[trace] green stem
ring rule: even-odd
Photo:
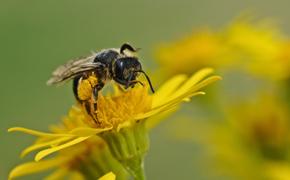
[[[136,180],[143,180],[147,179],[145,177],[144,166],[143,157],[134,157],[134,158],[124,161],[124,165],[128,171],[134,178]]]
[[[135,178],[135,179],[140,180],[145,180],[146,179],[143,165],[141,166],[143,167],[141,167],[135,171],[135,176],[134,174]]]
[[[143,165],[143,160],[145,155],[148,150],[149,146],[149,139],[147,130],[144,121],[140,121],[142,122],[137,122],[131,126],[122,128],[120,131],[112,131],[106,132],[101,134],[104,139],[105,139],[109,146],[110,150],[115,158],[119,161],[128,172],[136,180],[145,180],[145,175]]]
[[[134,175],[133,175],[136,180],[145,180],[146,178],[145,177],[144,168],[139,168],[138,170],[134,172]]]
[[[101,146],[91,147],[92,149],[90,153],[86,154],[85,158],[80,159],[79,166],[80,164],[80,170],[83,174],[85,177],[85,179],[97,179],[106,174],[106,173],[113,172],[117,177],[117,179],[122,180],[128,179],[129,175],[125,168],[124,168],[122,164],[113,157],[109,149],[105,143]]]

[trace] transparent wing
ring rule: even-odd
[[[96,68],[97,67],[101,66],[101,63],[95,62],[94,61],[95,56],[96,58],[96,54],[92,55],[87,57],[74,60],[72,60],[63,65],[58,67],[52,74],[52,77],[47,81],[47,85],[49,85],[58,84],[71,79],[83,73],[84,72],[92,70]]]

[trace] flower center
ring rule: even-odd
[[[115,129],[122,127],[132,125],[134,115],[141,114],[151,109],[152,103],[152,96],[148,92],[148,88],[140,86],[141,87],[135,87],[127,91],[121,92],[115,91],[115,95],[108,95],[104,96],[101,94],[99,94],[97,102],[97,109],[96,114],[97,120],[100,124],[97,124],[93,121],[91,116],[86,116],[85,121],[89,126],[94,127],[101,128],[112,127]],[[85,111],[84,107],[82,111]]]

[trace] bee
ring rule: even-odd
[[[120,48],[116,48],[104,49],[89,56],[69,61],[65,64],[60,66],[52,73],[52,77],[47,81],[47,85],[53,85],[60,84],[67,81],[72,80],[73,82],[73,92],[76,99],[80,104],[84,106],[88,114],[92,117],[94,121],[98,123],[96,114],[97,110],[97,104],[98,94],[102,89],[108,81],[112,80],[125,89],[132,88],[138,83],[142,85],[144,84],[136,78],[142,73],[146,78],[152,92],[154,93],[153,87],[149,77],[142,69],[141,64],[135,54],[139,50],[134,48],[130,44],[124,43]]]

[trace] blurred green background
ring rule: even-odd
[[[86,0],[82,1],[74,0],[51,0],[47,1],[39,0],[27,0],[23,1],[7,0],[0,0],[0,47],[1,57],[0,74],[1,80],[0,97],[1,101],[0,108],[0,139],[0,179],[7,179],[7,174],[12,167],[32,157],[20,160],[18,156],[21,150],[32,142],[32,138],[15,133],[7,134],[7,128],[15,126],[22,126],[34,129],[47,130],[48,125],[55,123],[64,115],[74,102],[70,84],[60,87],[47,87],[45,83],[54,68],[72,58],[87,54],[94,50],[111,47],[118,47],[124,42],[129,42],[134,46],[143,48],[140,54],[143,63],[149,72],[157,69],[152,54],[153,47],[160,42],[172,40],[191,31],[194,27],[209,26],[216,28],[223,26],[244,11],[249,11],[260,17],[270,17],[276,20],[285,32],[290,32],[289,20],[290,16],[289,7],[290,2],[286,0],[249,1],[251,0],[238,1],[222,0],[218,1],[210,0],[197,1],[187,0],[161,0],[157,1],[149,0],[140,1],[136,0],[115,1],[111,0]],[[208,179],[194,160],[199,157],[200,149],[197,145],[179,142],[167,136],[165,126],[160,126],[151,132],[151,148],[146,160],[146,171],[148,179],[194,179]],[[21,179],[33,179],[39,176],[31,176]]]

